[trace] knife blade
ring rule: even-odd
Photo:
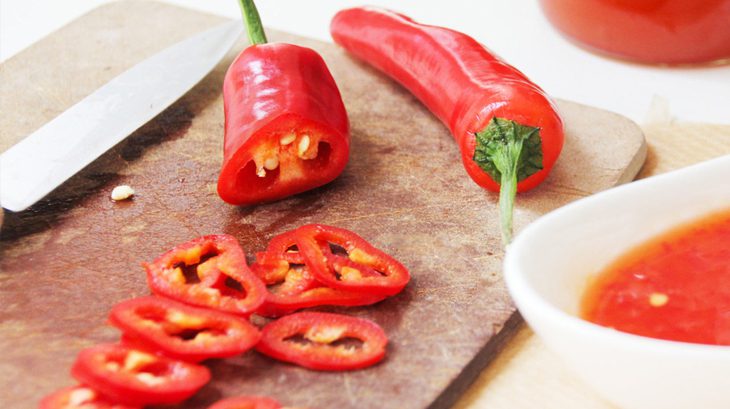
[[[232,21],[200,33],[171,46],[150,57],[127,70],[16,144],[0,155],[0,206],[11,211],[21,211],[28,208],[176,101],[209,73],[226,54],[242,31],[242,22]]]

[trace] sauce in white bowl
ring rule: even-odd
[[[579,318],[581,298],[589,282],[620,255],[651,238],[682,224],[730,206],[730,155],[687,168],[624,185],[577,201],[544,216],[525,228],[508,248],[504,266],[505,278],[510,294],[527,322],[550,349],[557,353],[583,380],[608,400],[628,409],[645,409],[730,408],[730,347],[693,344],[648,338],[624,333],[590,323]]]

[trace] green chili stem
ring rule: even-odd
[[[500,211],[502,240],[506,247],[512,239],[513,211],[518,182],[527,178],[542,169],[542,145],[539,133],[539,128],[522,125],[509,119],[493,117],[486,128],[476,134],[476,145],[472,160],[495,181],[500,181]]]
[[[499,204],[500,208],[501,230],[502,241],[506,247],[512,240],[513,216],[514,202],[515,201],[517,186],[517,168],[523,144],[521,140],[511,143],[502,150],[500,159],[494,160],[501,174]]]
[[[268,42],[262,24],[259,14],[253,0],[239,0],[239,4],[247,31],[248,37],[252,45],[260,44],[264,44]]]

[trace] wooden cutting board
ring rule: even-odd
[[[214,380],[183,407],[202,407],[220,398],[241,394],[271,395],[288,405],[313,408],[440,408],[449,406],[499,351],[521,320],[508,296],[501,275],[502,249],[499,236],[497,196],[474,185],[461,166],[457,147],[446,129],[414,98],[388,78],[349,57],[334,45],[272,31],[270,38],[313,47],[323,55],[341,89],[352,125],[352,156],[344,173],[330,185],[277,203],[246,208],[227,205],[218,198],[214,188],[222,159],[223,120],[221,86],[226,67],[246,44],[242,40],[209,76],[178,102],[28,211],[6,215],[0,238],[0,351],[0,408],[31,407],[44,395],[74,382],[68,372],[77,352],[86,346],[118,340],[118,332],[105,323],[108,311],[117,301],[149,294],[141,264],[179,243],[203,234],[228,233],[238,238],[248,255],[263,248],[273,235],[306,223],[319,222],[351,229],[402,261],[414,275],[405,292],[376,306],[339,311],[372,319],[384,327],[391,341],[385,362],[369,369],[342,373],[320,373],[273,361],[254,352],[236,358],[209,362]],[[4,150],[130,66],[185,37],[223,21],[219,18],[155,2],[122,2],[103,6],[56,32],[4,63],[0,72],[0,150]],[[515,213],[516,231],[544,213],[576,199],[632,179],[639,170],[646,153],[644,138],[637,126],[619,115],[559,100],[568,136],[563,154],[549,179],[540,188],[519,196]],[[114,203],[108,198],[112,187],[129,183],[138,192],[132,201]]]

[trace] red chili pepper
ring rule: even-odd
[[[242,318],[215,310],[194,307],[172,301],[164,298],[148,296],[125,301],[114,306],[109,316],[110,323],[123,330],[123,343],[156,352],[160,352],[172,358],[195,362],[211,358],[220,358],[238,355],[252,348],[261,339],[258,329]]]
[[[340,306],[359,306],[370,305],[383,300],[387,296],[335,289],[324,286],[315,279],[306,267],[296,267],[288,270],[282,282],[274,282],[263,305],[257,310],[257,314],[267,317],[279,317],[301,309],[325,305]]]
[[[307,265],[316,279],[329,287],[354,292],[363,292],[373,295],[391,296],[400,292],[406,285],[410,279],[410,274],[404,266],[392,257],[374,247],[358,235],[350,231],[336,227],[317,224],[301,226],[296,232],[298,249],[304,258]],[[333,252],[331,245],[335,248]]]
[[[89,387],[81,385],[69,387],[61,389],[43,398],[39,404],[38,409],[138,409],[142,406],[130,406],[117,403],[108,400],[93,389]]]
[[[470,36],[445,28],[419,24],[407,17],[387,10],[369,7],[360,7],[340,11],[332,20],[331,33],[334,40],[348,51],[379,69],[400,83],[411,92],[449,128],[460,148],[463,164],[474,182],[487,189],[500,192],[503,240],[507,243],[511,240],[513,202],[516,191],[525,191],[535,187],[547,177],[562,148],[564,138],[561,118],[553,104],[543,91],[520,72],[497,57]]]
[[[257,253],[257,261],[251,267],[252,271],[260,277],[267,286],[266,300],[255,313],[268,317],[276,317],[288,314],[299,309],[325,305],[348,306],[356,306],[369,305],[383,300],[386,296],[330,288],[317,281],[306,265],[302,255],[296,249],[296,230],[292,230],[274,237],[270,242],[266,252]]]
[[[210,235],[195,239],[180,245],[165,253],[152,262],[143,264],[147,272],[148,284],[154,293],[188,304],[215,309],[231,313],[247,315],[256,310],[264,301],[266,289],[260,279],[248,269],[243,251],[235,238],[228,235]]]
[[[349,370],[363,368],[379,362],[384,356],[388,339],[382,329],[374,322],[364,319],[337,314],[313,312],[300,312],[280,318],[266,325],[262,331],[262,339],[256,347],[257,351],[276,359],[317,370]]]
[[[232,204],[243,205],[275,200],[318,187],[332,181],[343,171],[349,156],[349,125],[346,111],[338,89],[323,59],[312,49],[285,43],[268,44],[257,12],[252,0],[241,0],[241,5],[252,45],[242,51],[228,69],[223,85],[225,120],[224,162],[218,183],[218,193],[223,200]]]
[[[282,408],[281,404],[277,401],[269,397],[253,396],[244,396],[240,397],[236,397],[228,398],[218,401],[207,409],[278,409]]]
[[[266,266],[264,278],[259,273],[259,276],[265,283],[270,284],[283,279],[290,265],[293,264],[301,265],[305,264],[304,259],[298,250],[297,246],[295,230],[290,230],[273,237],[269,242],[265,251],[256,253],[256,263],[259,267]]]
[[[110,400],[128,405],[138,405],[179,403],[191,396],[210,380],[210,372],[206,367],[149,353],[118,344],[100,344],[80,352],[71,370],[72,375],[81,383],[89,386]]]

